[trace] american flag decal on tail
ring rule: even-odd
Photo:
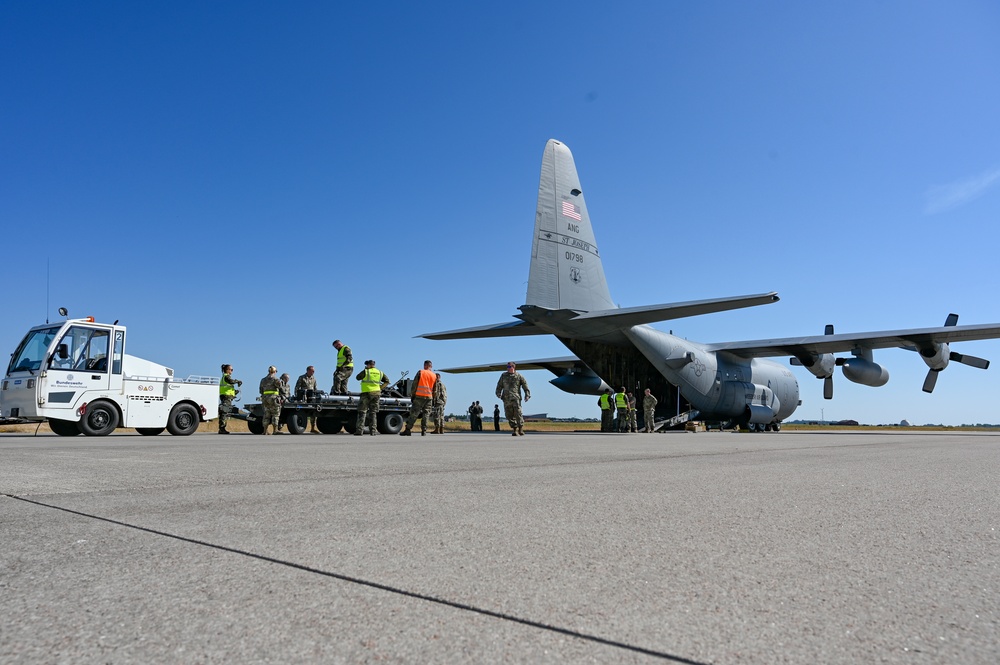
[[[572,203],[567,201],[563,201],[561,209],[563,214],[561,215],[572,218],[578,221],[582,221],[582,217],[580,213],[580,208]]]

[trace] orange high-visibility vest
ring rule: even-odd
[[[415,397],[432,398],[433,394],[433,388],[436,381],[436,377],[435,373],[427,370],[420,370],[418,373],[418,382],[415,393]]]

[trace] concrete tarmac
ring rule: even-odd
[[[793,432],[778,433],[617,434],[551,433],[514,437],[486,432],[421,437],[328,435],[147,437],[119,434],[104,438],[0,434],[0,663],[430,662],[593,663],[1000,663],[1000,436],[987,433]]]

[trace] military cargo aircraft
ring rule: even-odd
[[[714,299],[625,308],[617,307],[611,297],[572,153],[564,143],[549,139],[543,152],[526,301],[516,321],[421,335],[426,339],[442,340],[552,334],[576,355],[519,362],[518,369],[548,369],[558,376],[551,382],[566,393],[599,395],[608,387],[638,392],[649,386],[658,399],[657,425],[697,420],[738,425],[752,430],[777,429],[800,405],[798,380],[786,366],[763,358],[786,356],[824,382],[824,398],[832,399],[834,370],[838,365],[847,380],[872,387],[885,385],[889,377],[887,370],[873,361],[873,349],[897,347],[917,351],[929,368],[922,390],[932,393],[939,372],[953,361],[986,370],[988,360],[950,351],[950,342],[1000,338],[1000,324],[957,326],[958,315],[950,314],[942,327],[840,334],[827,325],[824,335],[706,344],[686,340],[650,327],[650,323],[778,302],[776,292]],[[446,369],[450,373],[504,370],[506,362]]]

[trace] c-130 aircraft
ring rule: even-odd
[[[922,390],[932,393],[938,373],[954,361],[986,370],[989,361],[949,350],[952,342],[1000,337],[1000,324],[957,326],[958,315],[950,314],[943,327],[840,334],[827,325],[825,335],[709,344],[693,342],[652,328],[649,323],[772,303],[779,299],[775,292],[715,299],[625,308],[616,307],[609,291],[572,153],[565,144],[550,138],[543,154],[526,301],[512,322],[420,335],[428,339],[442,340],[552,334],[576,355],[518,362],[518,369],[548,369],[558,376],[550,383],[569,393],[599,395],[606,388],[636,390],[649,387],[658,400],[657,423],[677,408],[678,415],[668,421],[671,426],[693,419],[755,429],[778,429],[800,404],[798,381],[788,368],[766,357],[786,356],[824,382],[824,398],[832,399],[834,370],[838,365],[849,381],[875,387],[886,385],[889,372],[873,361],[873,349],[897,347],[917,351],[929,368]],[[446,369],[450,373],[504,371],[506,362]],[[682,413],[681,400],[686,401],[688,410]]]

